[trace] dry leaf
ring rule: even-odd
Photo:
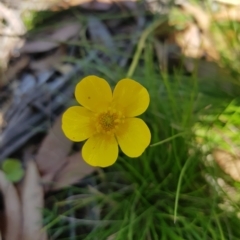
[[[0,8],[1,24],[0,51],[0,85],[4,85],[6,82],[5,72],[7,68],[10,57],[12,54],[16,45],[21,44],[24,40],[17,36],[22,35],[26,32],[26,31],[25,27],[20,16],[12,9],[8,8],[0,0]]]
[[[71,71],[72,73],[73,67],[74,69],[73,65],[72,65],[68,63],[62,63],[59,62],[54,65],[54,69],[61,73],[62,75],[66,75],[70,73]]]
[[[89,10],[93,10],[104,11],[109,10],[113,2],[112,0],[70,0],[68,1],[63,1],[52,6],[52,10],[59,11],[57,10],[67,9],[71,7],[78,6],[80,6],[85,9]]]
[[[112,5],[113,1],[109,0],[93,0],[91,1],[82,1],[81,6],[83,8],[88,10],[92,10],[105,11],[110,9]]]
[[[28,161],[26,173],[24,180],[22,189],[21,193],[22,203],[23,225],[23,229],[22,238],[24,240],[46,240],[47,238],[45,231],[42,228],[42,214],[41,210],[43,209],[44,205],[44,197],[43,188],[40,184],[40,177],[36,165],[34,161]]]
[[[0,111],[0,131],[2,131],[2,129],[5,124],[4,118],[3,111]]]
[[[41,11],[48,10],[51,6],[57,2],[61,1],[59,0],[25,0],[21,1],[11,0],[3,0],[3,2],[6,2],[11,8],[16,9],[20,12],[31,11]]]
[[[65,1],[61,1],[51,5],[51,10],[55,11],[59,11],[63,9],[68,9],[72,7],[79,6],[82,8],[89,10],[104,11],[109,10],[113,4],[123,5],[129,9],[131,10],[135,10],[136,6],[136,0],[131,0],[129,1],[123,0],[81,0],[69,0]]]
[[[77,182],[81,179],[92,173],[96,170],[96,168],[89,165],[83,160],[80,153],[79,152],[67,158],[66,164],[64,167],[56,176],[52,190],[55,190],[66,187]]]
[[[2,239],[2,233],[4,232],[5,226],[5,217],[3,211],[0,211],[0,240]]]
[[[63,166],[66,162],[66,157],[69,153],[72,147],[72,142],[68,139],[67,139],[62,131],[61,126],[61,115],[55,122],[52,128],[44,140],[37,154],[36,158],[36,162],[39,170],[42,176],[43,181],[46,182],[46,181],[51,182],[53,179],[55,175]]]
[[[167,61],[168,57],[166,49],[166,44],[162,43],[156,39],[155,38],[154,45],[155,50],[158,60],[160,69],[165,72],[167,69]]]
[[[115,233],[113,234],[109,236],[108,236],[106,240],[113,240],[117,239],[117,233]]]
[[[186,1],[183,1],[179,4],[185,12],[191,15],[196,20],[197,24],[202,31],[207,31],[209,30],[210,22],[210,18],[208,14],[203,9],[199,7],[199,5],[192,4]]]
[[[55,48],[60,45],[60,43],[68,40],[77,35],[80,30],[80,24],[78,23],[69,23],[68,25],[62,26],[53,32],[48,38],[39,40],[31,41],[28,42],[19,50],[23,53],[35,53],[47,51],[51,50]]]
[[[62,58],[65,53],[65,49],[64,47],[60,47],[55,53],[51,54],[43,59],[39,60],[31,61],[29,67],[34,71],[41,71],[48,70],[52,69],[55,65],[59,64],[62,60]]]
[[[179,32],[175,34],[177,44],[181,47],[183,54],[188,57],[197,58],[201,57],[204,53],[202,48],[201,39],[201,34],[199,29],[196,24],[191,24],[183,31]]]
[[[238,0],[216,0],[214,1],[218,2],[229,5],[240,5],[240,1]]]
[[[7,180],[4,173],[0,170],[0,188],[3,195],[4,201],[6,225],[6,229],[4,235],[4,239],[7,240],[19,240],[21,235],[21,225],[22,221],[21,216],[21,207],[19,198],[17,192],[12,183]]]
[[[215,21],[240,21],[240,8],[228,8],[230,9],[225,8],[227,9],[222,10],[219,12],[213,15]]]
[[[240,158],[235,157],[235,156],[228,152],[220,149],[216,149],[215,151],[214,149],[213,155],[215,160],[223,171],[227,174],[231,176],[235,181],[239,181],[240,183]]]
[[[10,65],[6,71],[5,75],[4,84],[8,83],[8,82],[14,78],[16,78],[19,73],[28,65],[30,61],[30,57],[28,56],[23,56],[18,60],[14,63],[15,64]]]
[[[184,55],[188,57],[196,58],[200,58],[204,56],[209,60],[219,60],[219,54],[216,48],[212,34],[209,29],[210,27],[210,15],[205,11],[198,6],[185,2],[180,4],[184,12],[190,15],[194,18],[196,23],[190,23],[185,29],[174,34],[176,41],[182,49]]]

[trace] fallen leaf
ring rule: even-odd
[[[166,49],[164,45],[164,43],[162,43],[156,39],[155,39],[154,43],[155,53],[156,51],[156,56],[157,56],[160,69],[164,72],[166,72],[167,68],[167,58],[168,60],[167,51],[164,49]]]
[[[58,11],[63,9],[67,9],[71,7],[78,6],[80,6],[85,9],[89,10],[93,10],[104,11],[109,10],[113,2],[112,0],[71,0],[67,1],[61,1],[61,2],[54,5],[53,5],[51,9],[55,11]]]
[[[209,30],[210,22],[210,18],[206,11],[202,9],[199,5],[193,4],[192,4],[189,2],[185,1],[181,1],[181,3],[179,4],[184,11],[188,14],[192,15],[192,16],[195,20],[197,23],[197,24],[202,31],[207,31]]]
[[[9,66],[5,73],[5,77],[3,79],[3,85],[7,84],[9,81],[17,77],[17,73],[18,74],[29,64],[30,60],[29,56],[23,56],[14,63]]]
[[[0,3],[0,7],[1,25],[0,50],[1,48],[0,55],[0,85],[5,85],[7,82],[5,72],[8,66],[9,61],[11,56],[13,55],[16,45],[21,44],[24,40],[18,36],[22,36],[26,31],[25,27],[19,14],[16,14],[16,11],[7,7],[6,6],[1,0]]]
[[[201,34],[199,29],[196,24],[191,23],[185,30],[176,33],[175,35],[177,44],[181,47],[183,54],[188,57],[197,58],[201,57],[204,53],[202,47],[201,38]]]
[[[12,183],[8,181],[5,175],[1,170],[0,173],[0,187],[4,200],[4,204],[6,227],[4,234],[4,239],[7,240],[19,240],[21,235],[21,227],[22,220],[20,200],[18,196],[17,192]]]
[[[58,64],[57,62],[55,66],[54,64],[54,69],[61,73],[62,75],[66,75],[70,73],[71,71],[72,73],[73,67],[74,66],[68,63],[62,63],[58,62]]]
[[[47,38],[39,40],[35,40],[26,42],[24,46],[20,49],[21,53],[36,53],[48,51],[53,49],[60,45],[62,41],[63,42],[66,41],[77,35],[80,30],[80,24],[78,23],[69,23],[68,25],[62,26],[61,27],[57,29]]]
[[[0,234],[2,238],[2,235],[6,227],[5,224],[5,217],[4,212],[2,209],[0,212]],[[1,240],[1,237],[0,239]]]
[[[55,190],[66,187],[77,182],[82,179],[96,170],[96,168],[89,165],[82,159],[80,152],[79,152],[72,155],[66,159],[66,164],[61,171],[57,174],[55,179],[54,180],[54,184],[52,190]]]
[[[216,0],[214,1],[218,2],[229,5],[240,5],[240,1],[238,0]]]
[[[3,113],[4,112],[0,111],[0,131],[2,131],[3,126],[4,128],[5,123],[3,115]]]
[[[109,236],[108,236],[106,240],[113,240],[117,239],[117,233],[115,233],[113,234]]]
[[[110,9],[112,5],[112,2],[114,1],[108,0],[94,0],[90,1],[82,1],[81,6],[81,7],[85,9],[92,10],[105,11]]]
[[[215,160],[219,166],[225,173],[229,175],[236,181],[240,182],[240,158],[239,158],[228,152],[224,150],[219,149],[215,149],[213,152],[213,156]]]
[[[43,229],[42,222],[42,214],[41,210],[43,209],[44,205],[44,195],[43,188],[40,184],[40,177],[36,165],[34,161],[28,161],[27,166],[26,173],[21,191],[22,205],[23,222],[23,226],[22,239],[25,240],[46,240],[47,238],[46,233]]]
[[[68,139],[67,139],[62,131],[61,126],[61,117],[62,119],[61,115],[55,122],[52,128],[48,133],[48,134],[43,141],[41,146],[36,156],[36,162],[39,170],[42,176],[43,183],[44,182],[51,182],[53,179],[55,175],[63,166],[66,162],[66,157],[69,153],[72,147],[72,142]]]
[[[128,1],[124,0],[68,0],[66,1],[59,1],[54,4],[51,5],[50,9],[53,11],[60,11],[64,9],[68,9],[72,7],[80,6],[80,7],[88,10],[105,11],[110,9],[113,4],[122,5],[126,7],[131,10],[135,10],[136,6],[136,0],[132,0]]]
[[[58,64],[62,61],[62,57],[63,57],[65,53],[65,49],[63,46],[59,48],[54,53],[40,60],[31,61],[29,68],[33,70],[34,71],[40,71],[49,70],[53,68],[54,68],[54,66]]]
[[[174,8],[170,16],[170,24],[172,25],[180,31],[174,31],[173,36],[175,41],[181,48],[184,56],[194,58],[198,58],[205,57],[209,60],[219,60],[219,54],[216,48],[212,32],[209,30],[210,24],[210,20],[209,15],[205,12],[199,7],[195,5],[189,3],[186,3],[179,5],[183,8],[180,10],[178,9],[174,11]],[[191,19],[195,19],[195,23],[193,20]]]
[[[221,10],[221,11],[214,14],[213,16],[214,20],[219,22],[220,21],[240,21],[240,8],[231,8],[227,9],[227,8],[223,10]]]

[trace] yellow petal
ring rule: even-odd
[[[113,106],[118,110],[122,111],[125,116],[128,117],[132,117],[137,116],[143,113],[147,108],[149,104],[150,100],[149,94],[147,90],[147,89],[137,82],[133,80],[129,79],[123,79],[118,82],[118,83],[115,88],[113,94]]]
[[[94,114],[90,111],[86,109],[83,107],[78,106],[75,106],[71,107],[65,111],[62,117],[62,129],[67,138],[68,138],[73,141],[77,142],[82,141],[88,138],[96,133],[96,130],[94,126],[93,119]]]
[[[81,105],[90,110],[94,112],[100,112],[106,110],[109,106],[112,100],[112,91],[107,81],[103,79],[93,75],[84,78],[78,83],[75,89],[75,96],[77,100]]]
[[[113,164],[114,164],[117,159],[118,155],[118,145],[116,140],[114,136],[113,135],[103,134],[96,134],[88,139],[84,145],[82,150],[82,154],[83,158],[88,164],[92,166],[107,167]]]
[[[119,144],[121,149],[127,156],[132,157],[137,157],[141,155],[150,143],[151,138],[151,134],[149,129],[148,127],[142,119],[136,118],[127,118],[124,123],[120,125],[118,130],[116,133],[117,140]]]

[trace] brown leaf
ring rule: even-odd
[[[3,210],[1,210],[0,213],[0,237],[1,235],[0,240],[1,240],[1,238],[6,227],[5,224],[5,216]]]
[[[7,180],[4,173],[0,170],[0,188],[3,195],[4,201],[5,212],[6,228],[4,235],[4,239],[7,240],[19,240],[21,235],[21,207],[19,198],[17,192],[12,183]]]
[[[2,129],[5,124],[3,111],[0,111],[0,131],[2,131]]]
[[[165,49],[164,44],[159,41],[156,39],[155,39],[154,43],[155,53],[156,51],[156,56],[157,56],[160,69],[165,72],[167,69],[167,51],[165,51]]]
[[[5,4],[0,1],[0,12],[1,24],[0,31],[1,29],[0,46],[0,85],[4,85],[5,84],[7,80],[5,74],[10,58],[14,52],[14,48],[19,44],[23,44],[23,38],[22,40],[19,36],[25,33],[25,27],[23,23],[19,14],[15,14],[17,13],[12,9],[6,7]]]
[[[175,40],[177,44],[181,47],[183,53],[186,57],[195,58],[202,58],[200,57],[205,56],[209,59],[213,60],[217,60],[219,59],[219,55],[214,44],[214,42],[209,34],[205,32],[205,33],[201,32],[197,25],[192,23],[191,22],[187,28],[182,31],[176,32],[174,35]]]
[[[112,0],[71,0],[67,1],[63,1],[52,6],[52,9],[56,11],[63,9],[67,9],[71,7],[78,6],[80,6],[85,9],[90,10],[106,11],[106,10],[110,9],[111,6],[113,2]]]
[[[188,57],[197,58],[198,58],[204,55],[201,42],[201,34],[199,29],[196,24],[190,24],[185,30],[175,34],[176,38],[176,41],[181,48],[184,55]]]
[[[72,65],[68,63],[62,63],[58,62],[55,66],[54,64],[54,69],[55,69],[63,75],[66,75],[73,71],[73,65]]]
[[[81,179],[92,173],[96,170],[96,168],[89,165],[83,160],[80,153],[76,153],[67,158],[67,162],[63,169],[57,174],[54,183],[52,190],[55,190],[66,187],[77,182]]]
[[[85,9],[92,10],[104,11],[109,10],[112,5],[112,2],[114,1],[108,0],[94,0],[90,1],[82,1],[81,6],[81,7]]]
[[[55,48],[60,45],[60,43],[68,40],[77,35],[80,30],[80,24],[78,23],[69,23],[69,24],[57,29],[47,38],[39,40],[31,41],[27,42],[20,50],[22,53],[35,53],[47,51],[51,50]]]
[[[184,11],[192,16],[196,21],[199,27],[202,31],[207,31],[209,30],[210,22],[210,18],[206,11],[203,10],[199,5],[193,4],[190,3],[186,1],[182,1],[180,5]]]
[[[29,64],[30,60],[29,56],[23,56],[13,64],[9,66],[5,74],[5,79],[3,80],[5,80],[4,84],[8,83],[11,80],[17,76],[17,74],[18,74]]]
[[[30,69],[31,69],[35,71],[42,71],[52,69],[55,65],[59,64],[62,60],[62,58],[65,52],[65,48],[64,47],[60,47],[55,53],[51,54],[43,59],[39,60],[31,61],[30,66],[29,65]]]
[[[79,6],[82,8],[89,10],[105,11],[110,9],[113,4],[122,5],[131,10],[136,10],[136,0],[132,0],[128,1],[124,0],[69,0],[67,1],[59,1],[54,4],[51,5],[51,10],[55,11],[59,11],[63,9],[67,9],[72,7]]]
[[[42,175],[42,178],[44,182],[49,181],[51,182],[56,173],[61,169],[66,162],[66,157],[69,153],[72,147],[72,142],[68,139],[67,139],[62,131],[61,126],[61,115],[56,121],[46,137],[43,141],[43,142],[37,154],[36,158],[36,162],[39,170]]]
[[[213,16],[215,21],[240,21],[240,8],[231,8],[227,9],[228,8],[221,10],[221,11],[214,14]]]
[[[219,2],[223,4],[230,5],[234,5],[239,6],[240,5],[240,1],[238,0],[216,0],[214,1]]]
[[[41,210],[43,209],[44,205],[44,201],[43,196],[44,198],[43,188],[40,184],[40,177],[36,165],[34,161],[28,161],[26,173],[24,180],[21,194],[22,202],[23,225],[23,229],[22,238],[24,240],[46,240],[47,238],[45,231],[42,228],[42,214]]]
[[[213,155],[215,160],[223,171],[227,174],[231,176],[235,181],[239,181],[240,183],[240,158],[237,157],[226,151],[220,149],[216,149],[215,151],[214,149]]]

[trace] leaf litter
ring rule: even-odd
[[[46,240],[47,238],[46,233],[42,225],[42,212],[44,205],[44,192],[43,187],[41,184],[40,176],[36,165],[34,161],[29,160],[27,163],[26,173],[21,190],[22,212],[23,218],[22,239],[26,240],[30,240],[34,239],[39,240]]]
[[[126,20],[102,20],[95,16],[84,15],[88,21],[81,21],[81,17],[74,21],[72,16],[60,21],[58,26],[49,26],[31,38],[27,38],[22,48],[15,49],[15,54],[12,54],[9,66],[14,67],[8,69],[5,80],[1,82],[0,87],[9,93],[0,102],[1,109],[8,103],[8,110],[3,113],[3,122],[5,122],[0,135],[0,162],[12,155],[18,153],[20,159],[26,150],[26,144],[33,140],[37,148],[32,159],[26,162],[26,173],[18,195],[14,185],[6,180],[4,174],[0,171],[0,184],[5,201],[14,197],[5,207],[6,217],[6,229],[5,236],[10,236],[9,240],[20,239],[17,233],[22,231],[18,229],[13,237],[7,227],[19,229],[21,222],[20,215],[23,219],[23,226],[22,233],[23,239],[47,239],[46,233],[42,228],[42,210],[44,206],[44,194],[50,194],[72,185],[81,182],[86,177],[94,173],[96,169],[89,166],[82,159],[79,146],[73,145],[63,134],[61,130],[61,113],[67,107],[67,103],[72,97],[75,82],[73,78],[80,79],[84,74],[96,72],[85,67],[100,61],[107,65],[115,64],[125,67],[134,51],[135,46],[142,28],[146,26],[147,22],[143,14],[147,10],[133,1],[120,1],[114,2],[106,0],[92,1],[83,1],[76,0],[65,2],[50,1],[40,9],[49,9],[58,11],[81,5],[80,8],[100,12],[115,11],[119,13],[128,11],[132,14],[126,25]],[[182,54],[189,60],[185,62],[186,71],[194,72],[193,59],[201,58],[205,56],[219,68],[218,62],[219,58],[218,51],[215,46],[215,40],[210,31],[211,19],[210,15],[198,6],[186,2],[178,4],[178,10],[181,14],[190,16],[178,30],[177,22],[171,26],[168,17],[163,24],[156,29],[154,39],[159,63],[166,72],[172,63],[166,60],[173,52],[175,60],[180,59]],[[89,180],[86,184],[93,194],[102,194],[96,187],[96,182]],[[23,212],[13,219],[9,213],[10,209]],[[30,9],[39,10],[39,6],[35,5],[23,5],[23,10]],[[115,41],[113,37],[121,36],[125,32],[129,39]],[[5,185],[9,186],[10,192],[3,190]],[[223,20],[222,15],[216,15],[216,19]],[[75,60],[71,62],[66,60],[74,56]],[[126,52],[129,56],[121,56],[121,52]],[[114,78],[114,73],[108,73],[110,78]],[[163,11],[158,9],[149,7],[154,11]],[[18,43],[22,42],[21,37],[18,36]],[[103,47],[95,50],[95,45]],[[20,31],[16,33],[21,35],[25,31]],[[209,62],[204,60],[204,64],[208,66]],[[158,36],[164,36],[164,41]],[[103,67],[99,72],[105,71]],[[165,16],[164,10],[161,14]],[[231,175],[230,170],[226,172]],[[149,5],[153,4],[148,0]]]
[[[52,181],[56,173],[62,168],[65,163],[66,155],[67,157],[70,152],[73,144],[70,140],[66,138],[61,129],[61,115],[55,122],[52,128],[50,128],[48,135],[45,137],[39,149],[35,159],[39,170],[44,180]]]
[[[5,172],[0,171],[0,186],[1,192],[3,196],[4,202],[4,207],[5,205],[4,212],[5,228],[3,233],[3,235],[6,240],[17,240],[21,239],[21,232],[22,228],[21,224],[22,222],[21,205],[19,197],[17,191],[13,185],[6,177],[4,173]]]
[[[82,158],[81,154],[78,152],[66,158],[65,159],[65,166],[59,171],[54,179],[54,183],[52,189],[52,190],[56,190],[61,189],[65,187],[70,186],[75,183],[76,183],[81,179],[93,173],[93,172],[97,169],[87,164]]]
[[[25,43],[25,45],[20,49],[21,53],[37,53],[49,51],[57,47],[62,43],[67,41],[76,36],[79,32],[81,28],[80,24],[75,22],[69,22],[68,24],[62,25],[62,24],[56,29],[52,29],[52,33],[50,33],[46,36],[41,36],[41,40],[37,39]]]

